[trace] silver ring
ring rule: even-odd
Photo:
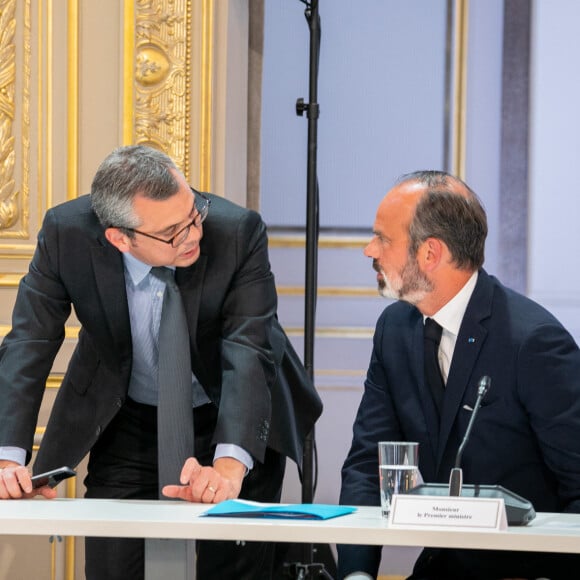
[[[211,492],[215,494],[217,490],[216,489],[209,485],[208,485],[207,489]]]

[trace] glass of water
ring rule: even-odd
[[[382,516],[387,517],[390,511],[393,494],[400,494],[405,493],[417,485],[418,473],[418,442],[384,441],[378,443],[380,485]]]

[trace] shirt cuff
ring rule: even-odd
[[[26,450],[16,447],[3,446],[5,447],[0,447],[0,460],[13,461],[21,465],[25,465],[26,457]]]
[[[251,455],[244,449],[234,444],[217,444],[214,456],[214,461],[222,457],[231,457],[243,463],[246,467],[246,475],[254,467],[254,461]]]

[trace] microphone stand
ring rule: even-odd
[[[305,103],[303,97],[296,100],[296,114],[301,117],[305,112],[308,120],[307,188],[306,237],[305,300],[304,366],[314,385],[314,352],[315,318],[317,290],[317,263],[319,220],[317,166],[317,124],[319,116],[319,105],[317,101],[317,88],[321,31],[318,7],[318,0],[300,0],[305,6],[305,16],[310,30],[309,85],[309,102]],[[304,445],[302,468],[302,503],[313,503],[316,480],[314,476],[316,448],[314,427],[306,438]],[[303,562],[284,565],[291,576],[298,579],[323,578],[333,579],[326,570],[324,564],[314,562],[314,546],[310,544],[303,544]]]
[[[455,465],[451,471],[449,483],[449,496],[461,496],[463,480],[461,464],[462,456],[465,447],[469,439],[472,428],[483,399],[489,388],[491,383],[489,376],[483,376],[478,385],[478,392],[476,401],[473,408],[472,414],[463,439],[456,456]]]

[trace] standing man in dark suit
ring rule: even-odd
[[[94,178],[90,194],[48,210],[28,274],[21,281],[13,314],[13,325],[0,350],[0,499],[33,496],[27,464],[31,457],[34,432],[46,380],[64,337],[65,323],[73,306],[82,329],[56,399],[34,467],[36,473],[63,465],[76,466],[88,452],[87,498],[157,499],[159,495],[157,458],[157,341],[165,284],[150,272],[152,265],[173,268],[187,319],[191,357],[195,453],[176,469],[181,479],[163,488],[162,495],[207,504],[238,497],[269,502],[279,501],[287,456],[300,465],[303,441],[321,413],[321,401],[276,318],[277,296],[268,258],[266,229],[258,214],[223,199],[194,191],[168,156],[144,146],[118,148],[103,161]],[[198,542],[198,578],[205,579],[276,578],[272,543]],[[88,538],[86,542],[87,580],[138,579],[143,577],[143,540]],[[45,487],[40,492],[49,499],[56,493]]]
[[[492,383],[477,417],[462,462],[464,482],[501,485],[530,500],[539,512],[580,512],[580,352],[573,338],[551,314],[534,302],[509,289],[482,269],[487,228],[485,212],[474,192],[459,179],[443,172],[427,171],[407,175],[385,196],[378,209],[372,238],[364,253],[373,260],[381,295],[398,301],[386,308],[377,323],[364,393],[354,425],[352,445],[342,470],[341,504],[380,505],[377,441],[402,440],[419,442],[419,468],[424,481],[447,483],[474,404],[480,378],[488,374]],[[424,549],[415,566],[412,580],[462,580],[547,577],[552,580],[570,578],[580,567],[579,556],[444,549]],[[357,578],[377,577],[381,547],[339,546],[340,577]],[[441,394],[428,388],[423,353],[425,319],[434,319],[442,328],[438,359],[443,382]]]

